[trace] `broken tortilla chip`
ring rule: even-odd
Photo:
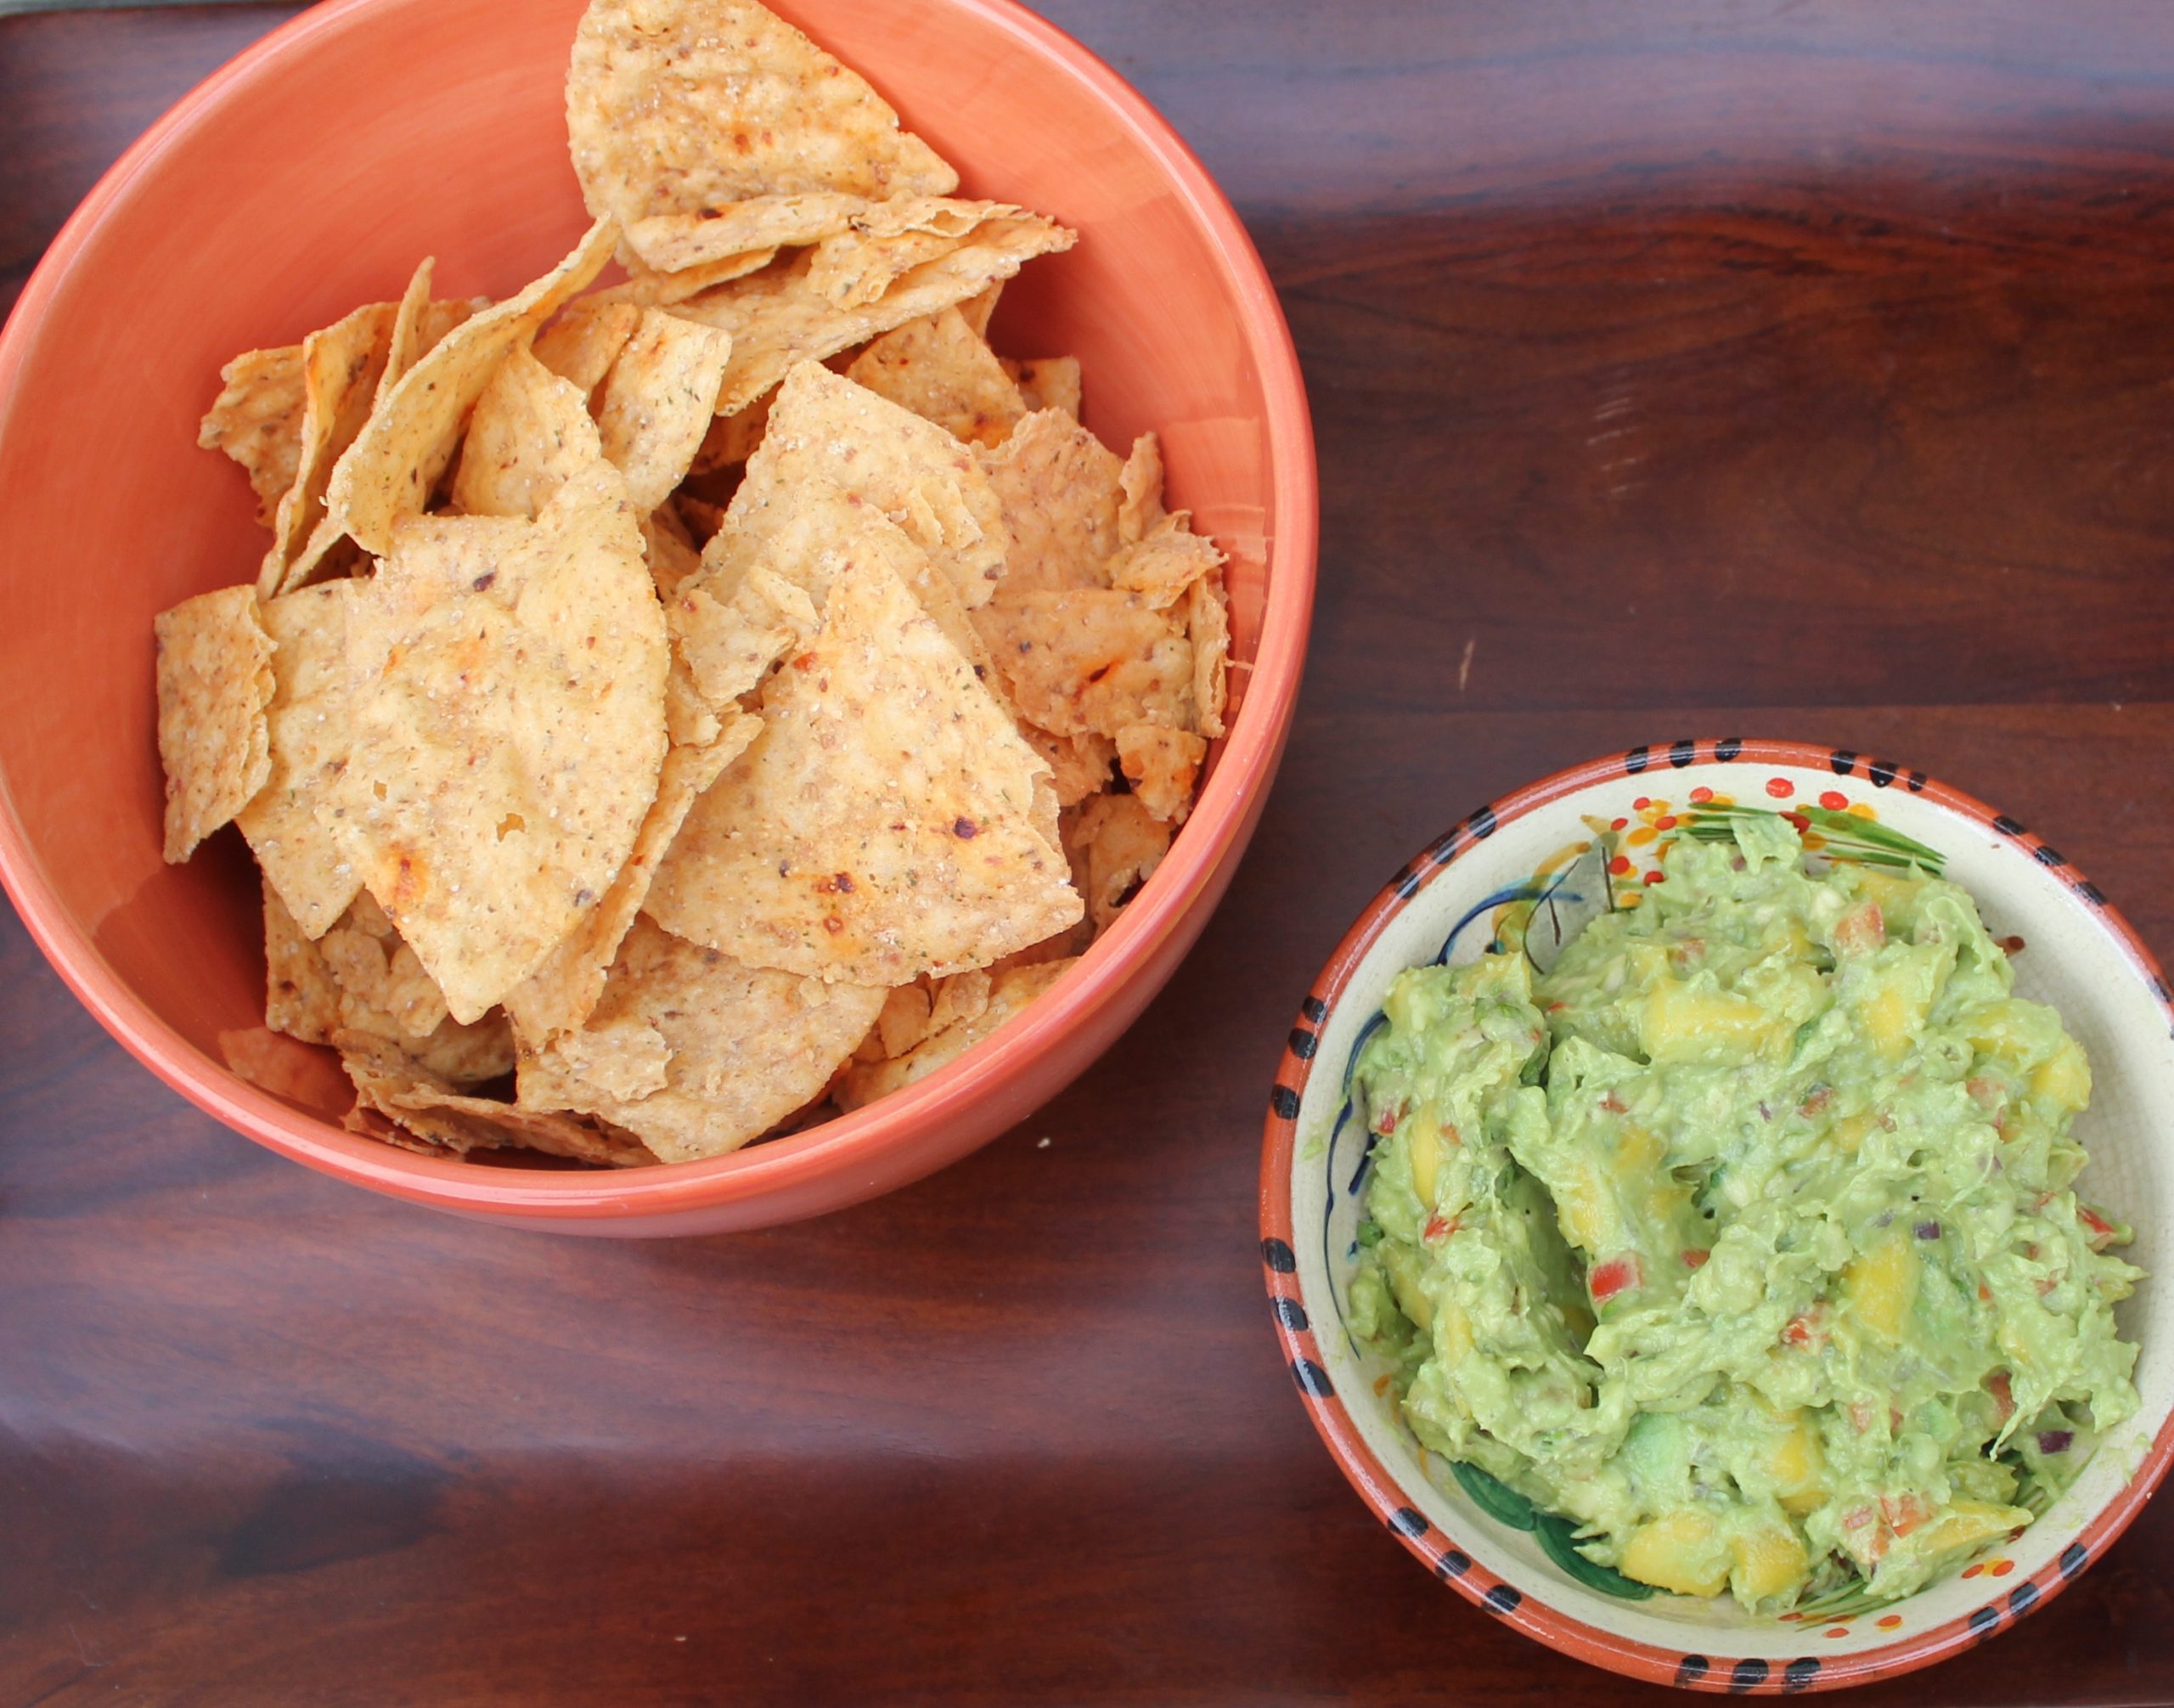
[[[819,295],[842,309],[864,307],[881,300],[899,278],[914,269],[946,256],[983,224],[1032,217],[1015,205],[927,197],[886,201],[866,206],[852,215],[844,230],[819,242],[811,262],[808,285]]]
[[[403,522],[375,578],[359,586],[349,612],[347,654],[355,738],[339,805],[369,888],[439,983],[456,1017],[472,1021],[537,967],[622,867],[656,792],[663,751],[667,640],[634,516],[618,471],[599,461],[570,477],[533,522],[500,517],[425,517]]]
[[[600,292],[572,302],[536,339],[533,352],[536,359],[553,373],[575,385],[586,397],[600,381],[640,320],[640,306],[631,301],[609,300]]]
[[[1124,465],[1081,424],[1058,411],[1046,410],[1026,416],[996,451],[979,453],[978,460],[998,498],[1011,544],[1002,582],[1007,596],[1039,590],[1107,587],[1107,562],[1122,543],[1118,526]]]
[[[1019,389],[957,308],[947,308],[936,315],[907,324],[875,341],[848,369],[847,378],[944,429],[960,440],[994,448],[1028,411]]]
[[[1105,790],[1111,785],[1118,749],[1110,737],[1094,732],[1057,737],[1030,723],[1022,721],[1018,731],[1052,769],[1053,781],[1060,807],[1068,808]]]
[[[863,79],[766,8],[746,0],[592,0],[577,33],[566,85],[567,127],[575,168],[590,211],[624,225],[629,245],[654,268],[689,265],[644,221],[689,215],[713,234],[707,256],[809,240],[836,227],[839,213],[866,200],[948,193],[958,176],[919,138],[899,128],[898,116]]]
[[[1044,993],[1074,963],[1071,957],[1008,968],[987,982],[984,1003],[970,1015],[940,1027],[932,1026],[926,1038],[904,1053],[874,1064],[857,1063],[841,1075],[835,1091],[841,1108],[849,1112],[902,1089],[955,1060],[1000,1028]]]
[[[609,258],[614,234],[609,221],[599,221],[557,267],[512,296],[461,322],[415,363],[386,396],[333,470],[327,499],[327,521],[380,558],[391,550],[394,527],[402,518],[420,516],[453,454],[465,419],[511,349],[529,346],[540,326],[592,279]]]
[[[369,1033],[341,1029],[331,1039],[357,1091],[358,1107],[394,1124],[434,1149],[463,1156],[476,1149],[522,1147],[583,1162],[613,1166],[644,1166],[657,1159],[624,1135],[607,1133],[589,1123],[466,1095]]]
[[[1227,601],[1220,573],[1206,574],[1191,584],[1187,600],[1187,634],[1193,650],[1195,725],[1200,734],[1212,740],[1225,735],[1230,636]]]
[[[1181,511],[1163,516],[1143,538],[1121,548],[1107,566],[1112,585],[1118,590],[1136,593],[1157,609],[1167,609],[1186,595],[1196,583],[1218,570],[1225,558],[1213,543],[1191,532],[1189,513]]]
[[[1189,814],[1207,744],[1201,737],[1188,731],[1152,724],[1140,724],[1120,730],[1114,742],[1124,772],[1133,786],[1132,792],[1157,819],[1175,825],[1182,822]]]
[[[1084,871],[1081,887],[1096,933],[1110,927],[1167,854],[1174,826],[1155,817],[1136,795],[1104,794],[1084,803],[1067,826],[1067,846]]]
[[[724,255],[667,271],[656,271],[634,257],[628,267],[628,278],[620,284],[595,292],[588,302],[665,307],[765,267],[776,257],[774,247]]]
[[[667,618],[676,645],[702,698],[719,714],[758,685],[776,661],[814,636],[819,624],[816,606],[803,587],[758,562],[727,583],[706,572],[682,587],[667,608]],[[732,591],[720,600],[712,588],[729,583]]]
[[[730,335],[661,309],[644,309],[639,323],[606,375],[597,423],[605,458],[622,470],[637,510],[645,515],[663,503],[684,476],[713,417],[716,398],[731,347]]]
[[[462,443],[452,493],[454,510],[468,516],[533,519],[569,477],[604,457],[603,443],[580,386],[553,373],[526,348],[510,350],[478,400]]]
[[[1195,656],[1182,627],[1139,594],[1096,589],[1014,593],[1007,587],[1000,598],[972,616],[1018,714],[1055,736],[1115,735],[1133,724],[1153,723],[1185,730],[1195,724]]]
[[[255,589],[245,584],[195,596],[159,615],[155,620],[158,746],[166,774],[163,856],[169,864],[184,862],[204,837],[226,823],[253,798],[270,775],[269,738],[266,712],[275,691],[272,640],[259,621]]]
[[[332,325],[307,335],[303,343],[304,409],[299,428],[299,454],[294,482],[280,499],[273,525],[274,538],[263,559],[256,582],[259,597],[270,600],[285,583],[290,562],[304,549],[324,512],[324,493],[334,464],[366,421],[390,352],[396,309],[392,303],[378,303],[360,307]]]
[[[701,568],[700,554],[673,506],[666,504],[644,516],[640,523],[645,545],[645,560],[661,599],[668,600],[679,586]]]
[[[267,713],[269,764],[265,783],[235,817],[268,880],[309,939],[321,937],[354,899],[362,879],[336,837],[318,821],[317,808],[329,801],[346,762],[351,738],[345,659],[346,606],[355,583],[330,581],[259,605],[256,615],[273,643],[272,665],[276,687]]]
[[[282,497],[292,488],[301,455],[301,422],[306,403],[302,346],[298,345],[244,352],[221,369],[222,390],[200,425],[199,445],[222,452],[243,468],[256,496],[258,521],[270,527]]]
[[[886,999],[882,989],[752,968],[639,919],[628,932],[593,1014],[582,1031],[544,1051],[523,1054],[519,1072],[519,1097],[527,1108],[588,1111],[634,1133],[667,1162],[726,1154],[758,1136],[817,1096],[868,1030]]]
[[[1053,409],[1079,421],[1084,407],[1081,367],[1076,358],[1058,357],[1003,363],[1003,366],[1019,388],[1024,408],[1031,413]]]
[[[1127,545],[1143,540],[1163,518],[1163,466],[1157,435],[1149,432],[1138,436],[1118,476],[1121,496],[1118,518],[1119,540]]]
[[[669,930],[756,965],[887,989],[918,976],[981,965],[1062,928],[1080,916],[1062,857],[1034,828],[1037,788],[1048,772],[896,575],[872,558],[844,566],[829,590],[820,633],[765,686],[763,734],[696,804],[653,882],[647,910]]]

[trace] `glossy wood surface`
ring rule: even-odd
[[[1479,801],[1604,749],[1692,733],[1788,735],[1895,756],[1985,797],[2058,841],[2164,953],[2174,950],[2174,13],[2154,4],[1428,4],[1397,0],[1052,0],[1044,8],[1129,75],[1190,138],[1246,215],[1280,285],[1312,388],[1324,488],[1322,589],[1309,679],[1281,781],[1227,903],[1149,1017],[1061,1102],[970,1161],[901,1194],[813,1225],[729,1239],[621,1246],[550,1241],[434,1218],[306,1174],[200,1118],[133,1065],[76,1006],[8,916],[0,929],[0,1703],[1611,1701],[1661,1695],[1546,1654],[1433,1583],[1364,1511],[1315,1440],[1270,1338],[1253,1243],[1259,1110],[1291,1010],[1351,917],[1411,851]],[[95,174],[173,97],[291,8],[247,6],[0,19],[0,305]],[[1861,1700],[2142,1703],[2174,1699],[2174,1515],[2162,1502],[2075,1588],[1991,1645]]]

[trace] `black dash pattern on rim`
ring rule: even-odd
[[[1830,769],[1838,775],[1849,775],[1856,765],[1858,756],[1854,751],[1837,748],[1832,752],[1829,758]]]
[[[1650,748],[1645,745],[1630,749],[1625,756],[1623,762],[1625,773],[1632,775],[1642,774],[1651,764]]]
[[[1732,1670],[1728,1688],[1731,1694],[1748,1694],[1758,1688],[1766,1683],[1771,1670],[1768,1662],[1758,1658],[1745,1658],[1737,1661]]]
[[[2107,904],[2104,893],[2094,882],[2084,879],[2074,886],[2076,893],[2095,906],[2103,907]]]
[[[2174,1003],[2174,988],[2171,988],[2164,976],[2155,975],[2151,979],[2152,987],[2159,999],[2164,1003]]]
[[[2032,850],[2033,858],[2042,865],[2050,867],[2057,866],[2065,863],[2064,857],[2051,845],[2042,843]]]
[[[1318,1041],[1316,1034],[1301,1028],[1292,1030],[1287,1041],[1291,1053],[1301,1060],[1311,1060],[1316,1053]]]
[[[1926,774],[1920,770],[1912,769],[1906,781],[1906,787],[1912,794],[1923,792],[1929,780]]]
[[[1287,1275],[1295,1273],[1296,1268],[1295,1254],[1291,1245],[1280,1238],[1271,1237],[1264,1239],[1261,1243],[1261,1251],[1264,1262],[1271,1271]]]
[[[1325,1399],[1333,1396],[1333,1390],[1326,1371],[1318,1363],[1309,1359],[1301,1358],[1293,1361],[1291,1367],[1296,1382],[1302,1393],[1314,1398]]]
[[[1318,1025],[1326,1020],[1327,1011],[1326,1005],[1319,997],[1309,995],[1302,1001],[1301,1012],[1309,1023]]]
[[[2025,826],[2018,820],[2005,814],[1997,815],[1991,822],[1991,827],[1999,833],[2012,837],[2019,837],[2026,833]]]
[[[1295,1119],[1298,1114],[1300,1104],[1298,1094],[1290,1087],[1278,1083],[1272,1089],[1270,1102],[1272,1113],[1278,1118],[1287,1120]]]
[[[1507,1583],[1497,1582],[1485,1592],[1484,1604],[1490,1612],[1506,1616],[1516,1611],[1522,1603],[1523,1598],[1521,1592]]]
[[[1471,815],[1467,821],[1468,827],[1474,838],[1483,840],[1491,836],[1497,828],[1497,820],[1493,807],[1490,804],[1482,807]]]
[[[1816,1657],[1801,1657],[1788,1662],[1783,1670],[1782,1688],[1784,1694],[1795,1694],[1809,1688],[1820,1672],[1822,1663]]]
[[[1992,1634],[1999,1625],[1999,1615],[1996,1609],[1989,1606],[1973,1609],[1967,1621],[1969,1632],[1974,1639],[1982,1641]]]
[[[1710,1671],[1710,1662],[1703,1655],[1687,1654],[1680,1659],[1674,1681],[1677,1688],[1691,1688],[1701,1683]]]
[[[1278,1295],[1271,1296],[1272,1316],[1281,1327],[1293,1332],[1304,1332],[1309,1328],[1309,1322],[1304,1307],[1295,1299]]]
[[[1743,744],[1742,738],[1729,737],[1717,742],[1714,751],[1714,758],[1721,763],[1733,763],[1742,753]]]
[[[1893,762],[1874,759],[1868,764],[1867,775],[1876,787],[1884,789],[1891,786],[1898,774],[1899,769]]]
[[[1400,899],[1408,900],[1416,894],[1421,884],[1421,875],[1416,871],[1407,870],[1400,871],[1392,884],[1393,890]]]
[[[1468,1556],[1461,1550],[1451,1548],[1443,1553],[1435,1563],[1436,1576],[1445,1580],[1460,1578],[1469,1570],[1472,1563]]]
[[[2011,1616],[2019,1619],[2030,1612],[2036,1604],[2041,1592],[2034,1581],[2025,1581],[2008,1592],[2007,1604]]]
[[[2072,1542],[2063,1551],[2059,1559],[2059,1569],[2064,1580],[2071,1579],[2081,1573],[2089,1559],[2088,1552],[2081,1542]]]
[[[1405,1506],[1396,1509],[1387,1520],[1388,1527],[1397,1534],[1416,1539],[1424,1535],[1428,1526],[1425,1515],[1414,1508]]]
[[[1687,739],[1680,739],[1670,743],[1668,757],[1670,766],[1678,769],[1688,768],[1695,759],[1695,741]]]
[[[1462,849],[1463,845],[1458,829],[1453,829],[1435,843],[1429,849],[1427,856],[1436,867],[1449,865]]]

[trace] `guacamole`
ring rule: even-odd
[[[2135,1346],[2118,1339],[2112,1310],[2142,1273],[2108,1252],[2130,1235],[2071,1190],[2086,1157],[2068,1130],[2092,1091],[2086,1056],[2050,1008],[2012,996],[2013,970],[1964,890],[1920,871],[1839,864],[1813,876],[1786,820],[1747,814],[1724,842],[1678,841],[1640,905],[1595,919],[1539,977],[1512,939],[1467,966],[1416,967],[1399,976],[1355,1068],[1355,1110],[1377,1136],[1349,1326],[1396,1365],[1392,1391],[1423,1446],[1482,1470],[1573,1525],[1585,1556],[1642,1583],[1774,1613],[1857,1583],[1876,1598],[1903,1595],[2030,1519],[2074,1478],[2102,1434],[2136,1412]]]

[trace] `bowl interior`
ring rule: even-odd
[[[1923,1638],[2035,1581],[2059,1581],[2060,1557],[2139,1470],[2174,1406],[2174,1277],[2166,1273],[2168,1229],[2174,1226],[2174,1167],[2160,1141],[2158,1113],[2174,1100],[2174,1051],[2166,1004],[2103,908],[2080,891],[2074,871],[2035,859],[2025,843],[1938,802],[1936,784],[1914,793],[1904,778],[1883,788],[1861,773],[1838,778],[1829,766],[1760,758],[1626,775],[1621,769],[1523,810],[1507,802],[1491,836],[1460,835],[1457,854],[1389,919],[1353,968],[1326,1018],[1298,1114],[1288,1190],[1298,1282],[1320,1359],[1355,1433],[1401,1497],[1487,1570],[1605,1636],[1660,1649],[1759,1658],[1781,1670],[1794,1656],[1834,1661]],[[1972,893],[1995,934],[2025,939],[2013,961],[2018,994],[2054,1006],[2088,1052],[2094,1074],[2093,1101],[2075,1126],[2092,1158],[2081,1189],[2138,1230],[2132,1257],[2152,1273],[2117,1312],[2123,1336],[2140,1344],[2141,1415],[2114,1433],[2075,1485],[2021,1537],[1984,1549],[1967,1576],[1953,1576],[1898,1604],[1833,1606],[1811,1619],[1780,1623],[1750,1619],[1733,1604],[1659,1594],[1642,1602],[1616,1598],[1574,1580],[1547,1554],[1538,1536],[1490,1517],[1417,1443],[1371,1386],[1388,1367],[1361,1351],[1342,1327],[1361,1208],[1365,1134],[1346,1112],[1348,1067],[1396,972],[1441,955],[1457,963],[1484,953],[1501,896],[1545,871],[1556,871],[1591,835],[1585,817],[1650,821],[1703,785],[1751,804],[1771,804],[1768,780],[1782,779],[1800,802],[1837,793],[1947,856],[1947,875]],[[1627,852],[1650,864],[1651,847]]]
[[[194,442],[223,361],[245,348],[293,341],[363,302],[394,299],[419,257],[436,255],[439,294],[507,293],[554,263],[586,223],[564,142],[563,70],[583,0],[348,0],[304,14],[262,55],[178,109],[161,145],[122,176],[62,273],[27,294],[0,362],[0,548],[11,614],[0,635],[0,794],[19,831],[11,885],[75,984],[110,1024],[172,1078],[224,1079],[219,1034],[261,1027],[262,967],[255,875],[236,831],[223,831],[180,869],[160,860],[161,774],[153,739],[152,616],[191,593],[251,578],[265,540],[240,472]],[[1087,421],[1116,445],[1151,426],[1163,434],[1171,496],[1230,552],[1235,657],[1255,656],[1277,522],[1270,447],[1270,402],[1229,266],[1134,116],[1118,108],[1052,32],[999,0],[774,0],[777,8],[862,70],[963,174],[962,193],[1029,204],[1080,229],[1074,251],[1036,263],[1005,295],[992,335],[1007,354],[1076,354],[1084,365]],[[289,1085],[291,1109],[337,1116],[349,1099],[329,1057]],[[335,1151],[359,1142],[305,1123]]]

